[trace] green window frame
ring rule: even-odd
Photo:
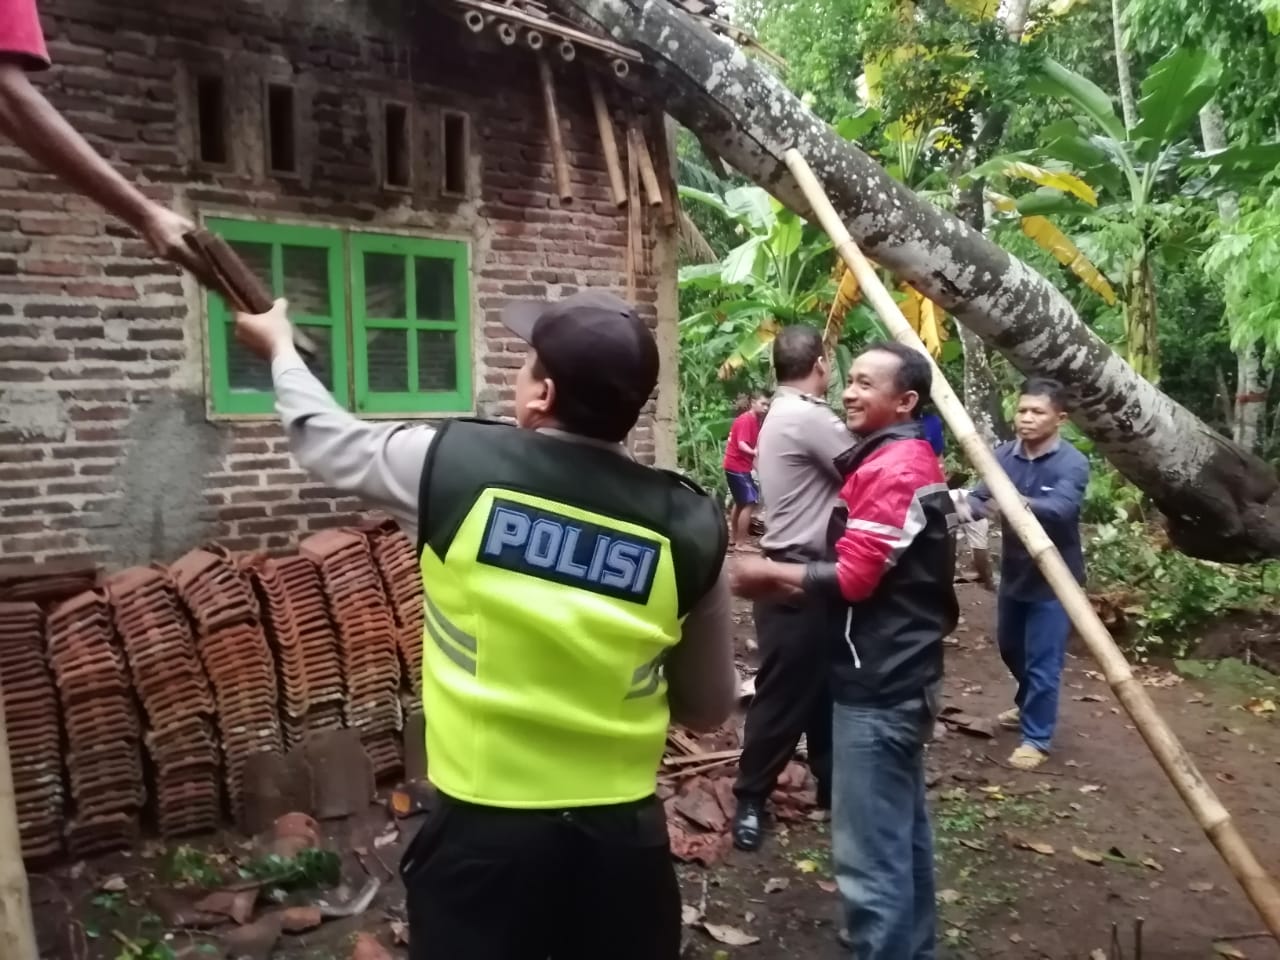
[[[286,225],[211,217],[204,225],[227,240],[277,297],[290,297],[290,320],[306,329],[328,355],[307,363],[345,409],[367,414],[466,413],[473,409],[469,249],[466,242],[349,231],[337,228]],[[207,302],[211,412],[215,415],[270,415],[274,408],[269,369],[234,343],[231,312],[220,296],[209,294]]]
[[[470,406],[471,391],[470,346],[466,245],[460,242],[371,234],[354,234],[350,236],[355,407],[359,412],[376,413],[417,412],[456,412]],[[406,363],[401,367],[376,361],[384,344],[402,348]],[[442,370],[452,375],[453,390],[433,388],[428,379]],[[391,292],[391,303],[378,292],[384,288]],[[441,347],[437,353],[429,346],[433,340]],[[370,309],[390,305],[388,310]]]

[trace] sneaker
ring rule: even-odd
[[[737,849],[749,852],[755,851],[762,845],[765,813],[763,802],[752,800],[739,800],[732,825],[732,837],[734,845]]]
[[[1019,707],[1014,707],[998,714],[997,719],[998,724],[1007,729],[1020,729],[1021,716]]]
[[[1034,770],[1043,764],[1049,758],[1047,753],[1029,744],[1023,743],[1008,758],[1008,764],[1016,769],[1027,771]]]

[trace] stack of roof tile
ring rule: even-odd
[[[145,802],[140,753],[140,731],[124,658],[115,644],[108,602],[103,591],[88,591],[58,605],[49,615],[47,627],[48,649],[58,690],[69,747],[66,759],[76,814],[66,825],[66,841],[74,857],[130,846],[136,839],[139,813]]]
[[[220,757],[215,726],[215,709],[207,678],[196,655],[194,638],[171,581],[162,570],[140,567],[122,571],[106,581],[115,627],[122,641],[133,685],[143,709],[146,728],[144,739],[153,769],[158,825],[163,836],[171,837],[216,830],[221,821]]]
[[[36,603],[0,603],[0,680],[23,855],[27,861],[37,861],[61,853],[65,793],[62,768],[62,747],[57,694],[45,655],[42,613]]]
[[[327,530],[310,536],[300,544],[300,553],[317,563],[338,636],[347,689],[346,725],[357,730],[379,778],[399,772],[403,765],[403,746],[399,734],[404,720],[399,695],[400,675],[395,622],[366,538],[358,530]]]
[[[422,678],[421,670],[424,621],[424,602],[420,569],[413,544],[391,519],[376,519],[362,527],[368,536],[373,556],[391,606],[397,630],[396,636],[403,677],[413,694],[412,701],[414,712],[421,712]]]
[[[284,752],[278,710],[276,667],[259,619],[259,606],[247,578],[243,577],[229,555],[199,548],[183,556],[169,568],[182,600],[196,622],[196,648],[213,688],[223,752],[227,791],[235,818],[240,818],[246,758],[258,752]]]
[[[319,573],[313,561],[301,556],[270,558],[256,555],[245,558],[240,566],[249,574],[261,601],[267,634],[275,654],[279,674],[282,728],[286,749],[301,744],[308,734],[342,727],[346,693],[337,635],[328,611]]]
[[[95,565],[72,561],[51,561],[41,563],[25,562],[0,565],[0,600],[15,602],[29,601],[48,606],[63,601],[95,587],[97,583],[98,569]]]

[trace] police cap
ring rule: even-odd
[[[633,426],[658,381],[659,357],[655,337],[631,305],[609,292],[586,290],[557,301],[519,301],[507,305],[502,312],[502,323],[534,349],[543,368],[556,387],[556,414],[568,427],[610,440],[622,440]]]

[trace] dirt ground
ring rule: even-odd
[[[1020,773],[1003,765],[1016,735],[1001,731],[992,740],[950,730],[930,747],[928,759],[938,863],[941,956],[951,958],[1081,958],[1096,956],[1174,960],[1214,957],[1280,958],[1280,950],[1266,938],[1229,939],[1259,932],[1263,926],[1081,650],[1068,659],[1058,739],[1051,762],[1036,773]],[[760,942],[732,947],[716,942],[700,924],[686,928],[685,958],[841,958],[835,939],[837,900],[830,878],[829,834],[824,823],[777,829],[757,854],[733,853],[709,870],[690,865],[680,869],[687,913],[705,912],[705,922],[733,927]],[[1275,678],[1231,662],[1185,680],[1160,667],[1143,670],[1151,695],[1270,870],[1280,873],[1280,798],[1280,733],[1271,702],[1279,699]],[[157,915],[148,892],[173,881],[174,851],[153,846],[131,856],[112,857],[32,877],[32,894],[47,957],[154,960],[151,954],[127,953],[118,935],[167,942],[178,956],[218,956],[198,949],[218,939],[175,927]],[[411,817],[396,828],[384,809],[375,807],[363,818],[336,827],[329,840],[344,853],[344,874],[355,887],[372,874],[386,882],[372,908],[360,917],[328,923],[312,933],[282,938],[272,956],[311,960],[348,960],[356,931],[368,930],[400,957],[392,923],[403,916],[403,893],[390,873],[416,824]],[[976,586],[959,587],[964,620],[948,647],[946,702],[973,715],[991,715],[1008,706],[1012,690],[993,646],[994,598]],[[248,855],[252,845],[213,837],[190,850]],[[115,875],[125,881],[123,893],[101,889]],[[1142,920],[1142,951],[1134,951],[1134,926]],[[740,643],[751,631],[749,616],[742,618]]]

